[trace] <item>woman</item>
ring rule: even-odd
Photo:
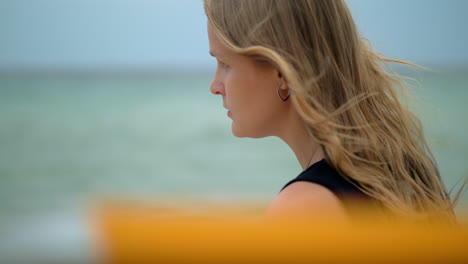
[[[235,136],[257,138],[276,136],[288,144],[295,154],[303,170],[296,178],[287,183],[269,207],[268,216],[285,216],[299,212],[314,215],[325,211],[343,217],[350,216],[346,205],[356,197],[375,202],[393,215],[415,215],[425,217],[441,216],[453,219],[454,215],[452,202],[439,176],[436,163],[424,137],[418,118],[401,103],[397,88],[404,92],[401,77],[394,72],[388,73],[380,63],[393,62],[414,66],[410,63],[385,59],[376,54],[360,37],[344,0],[237,0],[203,0],[208,22],[210,53],[219,63],[210,89],[213,94],[221,95],[229,116],[232,120],[232,131]]]

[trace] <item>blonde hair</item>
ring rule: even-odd
[[[287,81],[293,106],[304,121],[310,133],[324,149],[325,157],[345,178],[354,180],[361,191],[373,197],[391,213],[416,215],[424,217],[443,216],[453,220],[455,203],[451,201],[438,172],[437,165],[425,139],[419,119],[401,102],[399,92],[406,97],[402,79],[411,79],[399,75],[386,64],[392,62],[422,68],[409,62],[384,58],[378,54],[359,36],[356,26],[344,0],[204,0],[205,13],[217,36],[227,48],[239,54],[247,56],[259,61],[266,61],[278,69]],[[383,64],[391,71],[386,71]]]

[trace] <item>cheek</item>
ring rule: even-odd
[[[242,87],[244,86],[241,79],[237,78],[236,77],[236,73],[235,71],[231,71],[225,75],[224,84],[225,86],[226,96],[231,99],[228,100],[234,100],[234,98],[238,97],[240,92],[242,91]]]
[[[255,79],[249,80],[239,80],[236,84],[236,86],[231,86],[231,93],[232,97],[236,100],[237,105],[241,107],[241,111],[247,116],[251,118],[260,117],[268,114],[276,107],[275,101],[275,90],[271,88],[269,83],[264,81]]]
[[[240,75],[233,72],[226,76],[225,82],[226,88],[226,95],[232,99],[234,104],[239,105],[244,105],[248,102],[253,88],[250,82],[245,77],[245,75]]]
[[[263,114],[264,112],[269,110],[274,102],[271,101],[275,99],[275,88],[273,82],[266,77],[270,76],[266,76],[257,70],[247,66],[240,69],[233,69],[225,75],[225,85],[227,100],[231,103],[231,107],[238,112],[244,113],[247,115],[252,114]]]
[[[271,103],[272,95],[274,95],[275,88],[274,90],[272,83],[266,79],[258,78],[259,77],[255,78],[252,78],[248,83],[249,91],[250,95],[255,102],[260,105],[267,105]]]

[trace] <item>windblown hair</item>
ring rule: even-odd
[[[217,36],[228,49],[256,60],[270,63],[282,73],[291,92],[292,104],[305,123],[309,132],[324,149],[325,157],[345,178],[354,180],[358,188],[378,201],[389,212],[399,214],[410,214],[424,217],[442,216],[454,219],[454,207],[456,202],[452,202],[440,177],[437,165],[425,139],[419,119],[402,103],[402,99],[408,99],[402,79],[412,79],[400,75],[390,68],[388,62],[397,63],[420,68],[424,68],[409,62],[385,58],[372,50],[366,39],[361,38],[348,8],[344,0],[204,0],[205,13]]]

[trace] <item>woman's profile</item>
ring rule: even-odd
[[[293,151],[303,171],[286,183],[269,207],[268,214],[275,217],[299,212],[313,215],[324,212],[346,217],[348,213],[345,203],[356,198],[372,201],[389,212],[396,214],[410,214],[425,217],[439,216],[454,219],[454,205],[439,175],[437,164],[428,146],[418,118],[403,103],[399,93],[404,92],[403,78],[391,69],[386,62],[393,62],[415,67],[419,66],[406,62],[387,59],[380,56],[359,36],[356,26],[344,0],[237,0],[204,0],[209,40],[210,54],[216,58],[218,65],[210,89],[213,94],[222,96],[223,104],[232,120],[232,133],[237,137],[259,138],[276,136],[286,143]],[[386,65],[390,72],[386,71],[382,64]]]

